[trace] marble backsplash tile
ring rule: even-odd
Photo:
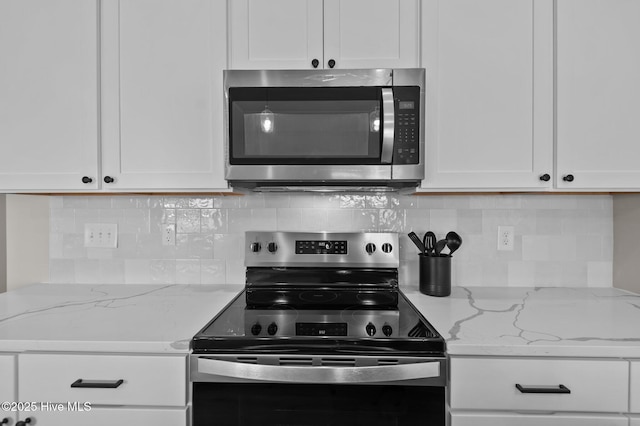
[[[60,196],[50,198],[50,282],[105,283],[219,283],[244,281],[244,231],[249,230],[337,231],[391,231],[400,233],[400,285],[416,287],[418,274],[417,251],[406,235],[410,230],[420,234],[430,229],[442,238],[451,229],[463,236],[464,244],[453,258],[453,285],[478,286],[612,286],[613,228],[613,203],[610,195],[476,195],[418,196],[381,194],[373,195],[258,194],[246,196],[207,197],[119,196]],[[83,247],[83,232],[85,223],[118,223],[119,245],[116,249]],[[515,244],[513,251],[497,251],[497,226],[514,226]],[[176,246],[162,246],[161,231],[166,224],[176,225]]]

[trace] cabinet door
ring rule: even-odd
[[[17,398],[15,394],[16,384],[16,374],[15,357],[12,355],[0,355],[0,402],[17,402]],[[17,414],[15,411],[4,410],[0,410],[0,423],[2,423],[4,419],[7,419],[7,425],[13,425]]]
[[[638,122],[640,111],[640,28],[637,21],[640,14],[640,2],[632,0],[557,0],[557,169],[558,187],[564,189],[640,189],[640,163],[637,159],[640,155],[640,129]],[[575,179],[569,183],[562,179],[571,174]]]
[[[229,21],[230,69],[304,69],[313,68],[312,62],[317,59],[318,67],[322,69],[323,59],[323,0],[235,0],[229,2]]]
[[[466,358],[451,357],[451,384],[450,405],[453,410],[493,410],[506,411],[511,410],[535,412],[585,412],[620,413],[628,411],[629,391],[629,366],[627,361],[617,360],[518,358]],[[568,389],[569,393],[551,393],[550,389],[558,389],[561,385]],[[524,388],[518,390],[518,384]]]
[[[634,361],[630,363],[630,411],[633,413],[640,413],[640,361]]]
[[[407,68],[419,66],[420,10],[418,0],[324,0],[324,68],[330,68],[329,61],[334,59],[336,68]]]
[[[137,408],[118,408],[90,407],[88,411],[74,410],[74,406],[69,407],[66,402],[62,404],[63,409],[58,411],[40,410],[33,413],[21,413],[21,419],[31,418],[31,424],[48,425],[83,426],[142,425],[165,426],[186,426],[188,417],[187,409]],[[79,407],[83,407],[82,401]]]
[[[98,155],[98,0],[1,0],[0,8],[0,191],[97,189]],[[82,183],[83,176],[93,179],[89,184]]]
[[[511,426],[515,425],[522,426],[628,426],[627,419],[621,416],[593,415],[587,415],[573,414],[569,415],[557,414],[551,414],[529,415],[513,413],[452,413],[451,420],[451,426]]]
[[[426,68],[427,91],[426,142],[426,172],[422,187],[430,189],[549,189],[553,182],[541,180],[541,176],[552,177],[553,135],[553,0],[425,0],[422,4],[422,66]]]
[[[640,416],[631,416],[630,418],[629,425],[632,426],[640,426]]]
[[[226,3],[213,0],[104,0],[102,4],[103,34],[102,82],[103,140],[103,178],[111,177],[113,182],[103,184],[104,189],[123,190],[165,190],[169,189],[192,190],[227,188],[224,176],[223,142],[224,136],[222,71],[226,65]]]

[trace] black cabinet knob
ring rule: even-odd
[[[313,67],[313,68],[317,68],[318,67],[320,62],[319,61],[318,59],[313,59],[311,63]]]
[[[332,59],[331,58],[328,62],[329,69],[330,68],[334,68],[336,64],[336,61]]]
[[[550,181],[551,178],[550,175],[545,173],[539,177],[540,180],[546,182]]]
[[[569,174],[563,177],[563,181],[567,182],[571,182],[574,181],[574,176],[571,174]]]
[[[16,426],[26,426],[26,424],[30,424],[31,423],[31,419],[32,418],[28,417],[23,421],[18,421],[16,424]]]
[[[113,178],[109,176],[105,176],[104,178],[104,182],[108,184],[112,183],[114,182],[114,178]]]
[[[85,185],[86,184],[92,183],[93,179],[89,177],[85,176],[83,178],[82,176],[82,181]]]

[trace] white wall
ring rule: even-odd
[[[6,229],[7,265],[7,290],[14,289],[31,283],[48,281],[49,277],[48,265],[49,261],[49,196],[6,195],[6,217],[7,225]]]
[[[615,287],[629,290],[640,294],[640,194],[622,194],[613,196],[614,228],[614,235],[615,241],[614,252],[613,283]]]
[[[5,195],[0,194],[0,293],[6,292],[6,206]]]

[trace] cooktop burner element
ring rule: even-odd
[[[428,356],[444,354],[445,347],[444,340],[411,304],[398,288],[398,271],[399,263],[398,236],[394,233],[303,233],[281,232],[247,232],[245,244],[246,288],[227,307],[195,336],[192,342],[193,352],[197,354],[220,353],[346,354],[359,355],[393,355]]]

